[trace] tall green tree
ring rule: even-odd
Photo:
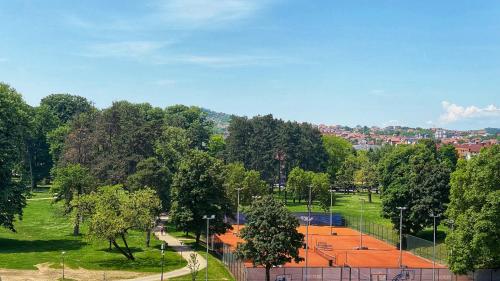
[[[212,135],[209,140],[208,145],[208,151],[211,156],[222,160],[225,158],[225,154],[226,144],[224,139],[222,135]]]
[[[213,122],[207,119],[206,113],[201,110],[201,108],[193,106],[189,107],[182,105],[175,105],[166,108],[165,113],[165,124],[169,126],[180,128],[185,130],[189,140],[189,144],[190,148],[196,148],[202,150],[206,150],[213,130]]]
[[[303,246],[304,235],[296,231],[299,224],[298,220],[294,218],[284,205],[280,202],[276,201],[272,196],[266,196],[261,199],[253,202],[251,206],[244,211],[247,217],[247,225],[241,230],[240,235],[245,242],[238,245],[236,253],[239,258],[246,260],[250,260],[254,266],[263,266],[266,271],[266,281],[270,281],[270,268],[280,266],[293,260],[297,263],[303,260],[299,255],[299,248]]]
[[[165,126],[162,131],[161,134],[155,144],[155,152],[159,159],[162,164],[167,167],[172,174],[176,172],[181,161],[187,154],[189,150],[189,139],[186,130],[176,127],[169,126]]]
[[[354,180],[362,189],[366,189],[368,192],[368,202],[371,203],[372,201],[372,189],[377,188],[378,186],[378,172],[377,168],[376,163],[372,162],[369,156],[368,152],[362,151],[357,151],[357,160],[358,168],[355,172],[354,176]]]
[[[47,106],[42,106],[31,109],[33,118],[31,119],[30,126],[29,136],[27,140],[27,165],[26,169],[31,180],[31,188],[34,189],[39,181],[50,176],[50,171],[53,165],[53,160],[49,152],[49,143],[47,138],[47,134],[59,126],[59,121],[55,115],[51,112]]]
[[[120,185],[100,187],[97,192],[95,192],[81,197],[78,201],[79,210],[86,219],[89,226],[89,236],[91,239],[108,241],[129,260],[135,260],[133,253],[127,242],[127,235],[130,230],[138,230],[143,231],[152,227],[155,218],[160,208],[160,202],[154,191],[150,189],[144,189],[129,193]],[[123,246],[118,245],[118,240],[122,240]]]
[[[28,137],[29,121],[29,107],[24,101],[19,93],[8,85],[0,82],[0,225],[9,229],[15,231],[14,225],[15,217],[22,218],[22,210],[26,205],[26,198],[28,190],[23,183],[13,179],[13,172],[16,166],[23,161],[26,154],[26,138]]]
[[[138,163],[136,172],[128,177],[127,182],[127,186],[129,190],[134,191],[148,188],[155,190],[161,201],[163,210],[169,210],[170,206],[170,189],[173,175],[168,168],[161,164],[159,160],[153,156]]]
[[[299,203],[303,199],[307,200],[308,189],[311,183],[310,174],[298,167],[294,167],[288,176],[287,185],[287,189],[292,193],[293,197],[292,196],[294,204],[296,199]]]
[[[74,214],[74,224],[73,235],[80,235],[80,223],[82,219],[82,215],[76,205],[80,197],[91,192],[94,189],[95,181],[91,175],[89,170],[79,164],[70,164],[66,166],[57,167],[54,171],[54,181],[50,191],[57,194],[55,200],[56,201],[64,201],[64,211],[65,215]]]
[[[279,119],[275,119],[272,115],[266,115],[262,116],[257,116],[250,119],[243,117],[233,117],[228,129],[229,135],[226,140],[226,157],[228,162],[240,162],[244,164],[247,169],[259,171],[263,179],[270,185],[278,182],[280,171],[282,168],[282,177],[288,175],[294,167],[299,167],[303,169],[312,171],[319,172],[324,170],[327,156],[322,143],[320,132],[310,124],[304,123],[300,124],[296,122],[285,122]],[[284,157],[282,164],[277,158],[277,154],[282,154]]]
[[[433,220],[429,213],[441,214],[445,211],[447,202],[449,202],[449,183],[451,170],[448,164],[440,162],[435,151],[435,146],[428,146],[424,144],[420,144],[413,146],[400,146],[384,157],[379,165],[380,178],[382,187],[382,213],[384,217],[391,219],[394,224],[395,229],[399,229],[399,212],[396,208],[402,206],[407,207],[403,220],[403,231],[406,233],[416,233],[424,228],[433,224]]]
[[[215,215],[215,219],[210,222],[212,233],[223,233],[231,226],[224,221],[225,215],[231,215],[231,203],[227,196],[224,187],[224,178],[225,172],[222,162],[208,155],[208,153],[197,150],[191,150],[186,157],[181,160],[179,168],[174,177],[172,187],[172,201],[171,214],[172,220],[180,230],[195,232],[196,239],[196,243],[199,243],[201,234],[205,229],[205,222],[202,217],[205,215]]]
[[[80,96],[68,94],[52,94],[48,96],[43,98],[40,103],[41,107],[45,107],[55,115],[59,120],[62,124],[68,123],[72,119],[77,116],[81,113],[85,113],[94,110],[92,103],[85,98]]]
[[[240,205],[249,205],[252,201],[252,196],[261,196],[267,193],[266,183],[260,178],[260,174],[258,171],[250,170],[246,170],[242,163],[233,163],[226,165],[226,174],[224,184],[225,189],[228,197],[235,206],[237,205],[237,189],[240,189]]]
[[[456,171],[451,176],[450,202],[446,214],[454,223],[452,230],[446,237],[446,244],[449,251],[448,264],[453,272],[461,274],[483,268],[500,268],[500,145],[495,145],[489,148],[482,149],[479,155],[469,160],[459,160]]]
[[[337,175],[342,165],[348,156],[353,154],[352,144],[348,141],[340,137],[326,135],[322,137],[323,143],[324,148],[328,157],[326,170],[330,177],[332,182],[336,182]]]

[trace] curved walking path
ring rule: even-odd
[[[180,240],[166,233],[162,234],[158,231],[155,231],[155,236],[158,237],[161,241],[165,241],[168,245],[170,247],[183,257],[188,262],[189,256],[193,253],[197,254],[197,259],[199,263],[199,271],[206,268],[207,264],[206,259],[193,250],[188,246],[182,245]],[[165,273],[163,274],[164,280],[168,280],[169,278],[173,278],[182,276],[190,274],[190,270],[187,264],[185,267]],[[130,279],[124,279],[119,281],[157,281],[161,280],[161,273],[152,275]]]

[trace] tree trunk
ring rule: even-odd
[[[152,229],[148,229],[146,232],[146,247],[150,247],[151,230]]]
[[[130,260],[134,260],[133,255],[132,257],[126,252],[117,244],[115,240],[112,240],[112,243],[115,247],[117,249],[128,259]]]
[[[195,241],[196,245],[199,245],[200,240],[201,232],[196,232],[195,236],[196,234],[196,240]],[[208,245],[207,246],[208,248]]]
[[[109,249],[111,252],[112,246],[112,242],[110,238],[109,243]]]
[[[129,259],[134,260],[135,260],[131,251],[130,248],[129,248],[124,235],[125,234],[121,234],[121,237],[123,241],[125,246],[128,253]]]
[[[368,202],[371,203],[372,203],[372,196],[371,189],[368,189]]]
[[[31,183],[30,182],[31,189],[31,193],[36,187],[36,181],[34,177],[33,166],[33,159],[32,154],[30,148],[28,148],[27,151],[28,154],[29,168]]]
[[[77,216],[74,227],[73,231],[73,235],[76,236],[77,236],[81,233],[79,231],[80,229],[80,218],[78,214]]]
[[[266,273],[266,281],[270,281],[270,266],[267,266],[267,264],[265,269]]]

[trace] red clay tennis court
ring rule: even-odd
[[[395,268],[399,267],[399,260],[400,252],[396,247],[385,242],[367,235],[363,235],[363,247],[369,248],[365,250],[357,250],[356,248],[360,246],[360,233],[353,229],[342,227],[335,227],[334,230],[338,235],[330,235],[330,226],[309,226],[309,242],[308,265],[314,267],[344,266],[355,267],[388,268]],[[406,251],[403,251],[403,265],[409,268],[432,268],[433,262]],[[238,243],[244,241],[235,235],[237,227],[233,226],[233,230],[217,236],[221,241],[234,249]],[[291,262],[284,265],[284,267],[305,267],[305,261],[298,263]],[[306,226],[301,226],[297,229],[305,235],[306,231]],[[305,258],[305,249],[300,249],[300,256]],[[440,264],[436,264],[436,268],[446,268]],[[246,267],[252,267],[251,263],[245,263]],[[244,227],[240,225],[240,230]],[[333,263],[330,265],[330,259]]]

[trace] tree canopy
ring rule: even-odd
[[[29,107],[15,90],[6,84],[0,83],[0,225],[14,231],[14,221],[16,217],[22,218],[22,209],[26,204],[26,196],[28,191],[23,183],[13,179],[13,172],[17,164],[25,159],[27,146],[26,147],[27,132],[29,124]]]
[[[199,243],[201,233],[205,230],[205,223],[202,217],[205,215],[215,215],[215,219],[210,222],[212,231],[216,233],[223,233],[231,226],[223,220],[226,214],[231,214],[231,203],[227,196],[224,187],[224,167],[221,161],[211,157],[208,153],[197,150],[191,150],[180,162],[179,169],[174,176],[172,186],[172,197],[171,218],[177,227],[185,231],[191,231],[195,233],[196,237],[196,242]]]
[[[453,225],[452,230],[446,237],[446,243],[449,250],[449,258],[448,262],[451,270],[456,273],[464,273],[482,268],[500,268],[500,145],[495,145],[486,149],[482,149],[479,155],[469,160],[459,160],[456,171],[451,176],[450,202],[446,214],[452,221]]]
[[[303,246],[304,235],[298,232],[299,222],[282,203],[277,201],[273,197],[269,195],[253,202],[251,206],[245,209],[247,221],[246,226],[240,231],[240,236],[245,242],[238,245],[236,253],[242,259],[249,260],[255,265],[259,265],[265,267],[266,271],[266,280],[270,281],[270,269],[275,266],[279,266],[292,261],[299,262],[303,260],[299,255],[299,248]]]
[[[437,156],[437,152],[434,145],[430,146],[423,144],[419,144],[414,146],[399,146],[386,155],[379,164],[379,171],[382,188],[382,208],[383,216],[391,219],[394,225],[395,229],[399,229],[399,212],[397,207],[407,207],[403,219],[403,231],[406,233],[417,233],[425,227],[432,225],[433,220],[430,214],[443,214],[449,199],[449,182],[451,170],[448,164],[441,162]]]

